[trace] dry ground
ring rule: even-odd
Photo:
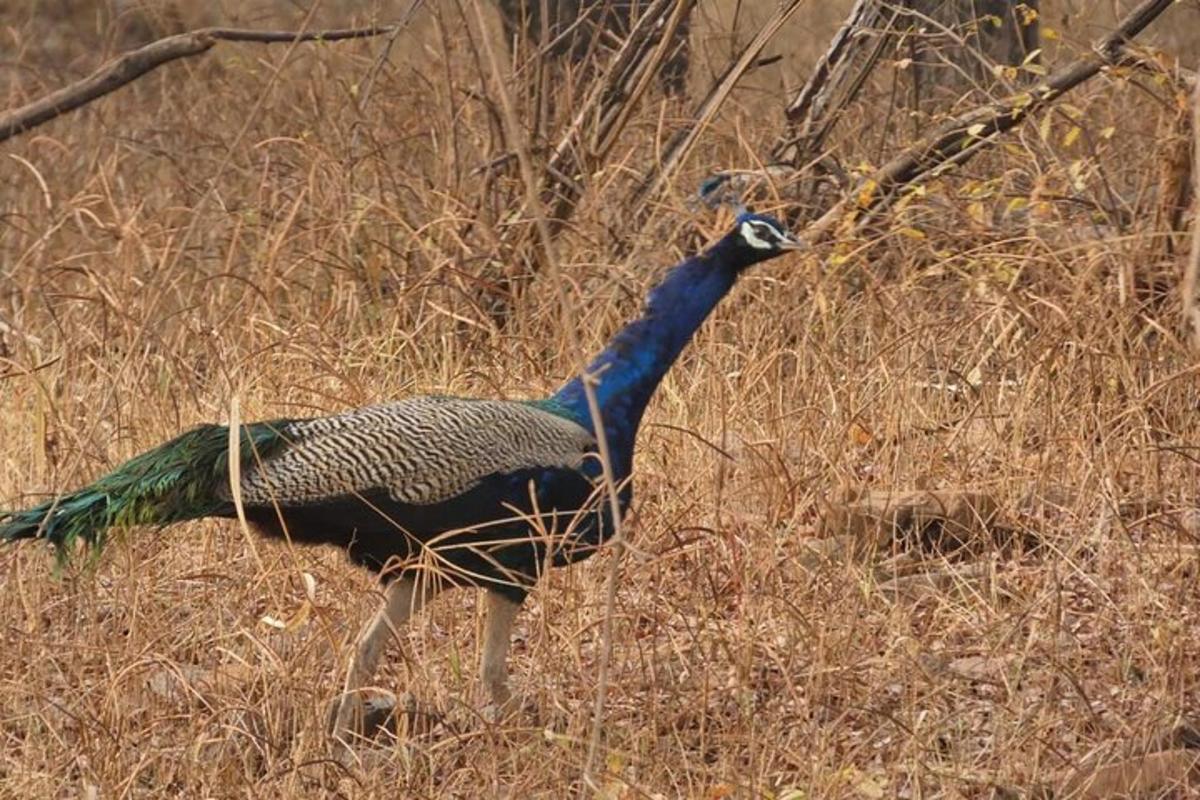
[[[1105,77],[951,181],[927,187],[875,241],[768,263],[745,278],[669,376],[649,412],[638,461],[634,548],[621,562],[599,791],[604,798],[969,797],[1087,796],[1070,775],[1179,744],[1200,704],[1200,382],[1196,357],[1180,342],[1176,289],[1187,236],[1171,234],[1163,168],[1187,145],[1186,108],[1168,83],[1134,75]],[[571,313],[562,317],[550,279],[535,281],[499,330],[479,305],[490,248],[521,192],[513,174],[488,185],[472,169],[502,151],[468,30],[449,2],[401,38],[360,111],[358,102],[382,41],[306,46],[225,45],[1,147],[0,191],[0,497],[13,505],[81,483],[191,424],[226,418],[235,397],[245,418],[329,412],[421,391],[517,397],[545,394],[578,365],[561,332],[570,325],[594,352],[665,268],[729,222],[686,207],[686,195],[713,165],[750,165],[779,131],[779,96],[817,55],[837,14],[824,8],[781,67],[761,71],[736,95],[642,231],[622,228],[622,197],[687,106],[654,96],[624,136],[611,168],[595,176],[558,252]],[[483,721],[476,679],[476,596],[450,594],[407,631],[377,681],[443,716],[432,732],[364,751],[364,766],[347,774],[326,760],[322,711],[340,682],[348,638],[377,602],[370,581],[336,552],[249,542],[235,524],[206,522],[127,534],[97,562],[55,574],[49,553],[32,543],[0,552],[0,795],[7,797],[556,797],[579,792],[598,674],[607,554],[545,580],[522,614],[511,667],[529,711],[498,726]],[[969,557],[814,555],[815,536],[848,533],[820,520],[846,490],[977,487],[996,499],[1016,546],[977,541]],[[84,73],[115,45],[90,3],[62,1],[0,10],[0,96],[9,107]],[[877,164],[915,129],[893,98],[891,62],[834,139],[847,166]],[[730,3],[717,3],[699,30],[694,82],[702,85],[729,54]],[[1200,796],[1184,765],[1162,763],[1166,796]],[[295,6],[282,5],[241,23],[296,25]],[[351,11],[329,2],[316,22],[348,25]],[[932,573],[916,585],[889,583],[897,573]],[[1096,7],[1075,3],[1069,22],[1089,21]],[[1055,17],[1064,50],[1081,44]]]

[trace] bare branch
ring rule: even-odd
[[[834,36],[827,51],[818,61],[808,80],[785,110],[788,120],[799,120],[809,115],[810,110],[818,105],[820,97],[832,82],[831,78],[845,62],[845,55],[849,49],[849,45],[854,34],[867,29],[873,25],[879,14],[879,0],[857,0],[846,20]]]
[[[828,236],[845,211],[853,207],[853,227],[860,228],[888,208],[903,188],[925,178],[935,177],[966,162],[1033,114],[1045,108],[1068,91],[1097,75],[1106,67],[1133,63],[1133,57],[1124,46],[1172,4],[1174,0],[1143,0],[1110,34],[1095,45],[1093,54],[1081,58],[1049,76],[1036,86],[1005,101],[985,105],[943,123],[928,136],[887,163],[872,176],[859,183],[851,192],[808,229],[809,242],[815,242]]]
[[[174,60],[204,53],[220,40],[263,43],[313,41],[333,41],[374,36],[392,31],[394,26],[304,32],[268,31],[222,28],[207,28],[163,38],[125,54],[106,64],[89,76],[19,108],[0,114],[0,142],[9,139],[125,86],[148,72]]]
[[[397,25],[386,25],[344,29],[336,29],[321,31],[268,31],[249,29],[217,28],[200,29],[195,33],[206,33],[218,40],[267,43],[323,41],[337,41],[372,37],[392,32],[396,29]],[[407,16],[411,16],[412,10],[411,6]]]

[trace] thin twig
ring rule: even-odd
[[[648,78],[656,72],[667,51],[666,47],[654,47],[656,33],[660,33],[658,44],[665,42],[667,31],[659,31],[658,24],[666,14],[672,34],[685,13],[689,11],[695,0],[659,0],[644,12],[602,80],[598,82],[589,98],[557,145],[550,160],[550,167],[566,174],[578,173],[584,153],[589,160],[602,163],[633,108],[648,85]],[[585,154],[584,143],[592,141],[596,145]],[[588,130],[588,120],[597,120],[595,127]]]
[[[817,63],[808,80],[785,110],[788,128],[773,148],[771,161],[785,161],[797,165],[811,158],[831,128],[826,122],[831,116],[828,112],[830,98],[844,80],[855,53],[865,34],[881,20],[882,0],[857,0],[829,47]],[[894,8],[890,19],[878,36],[876,47],[838,106],[842,107],[851,102],[881,53],[898,13]]]

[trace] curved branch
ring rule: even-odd
[[[313,41],[333,41],[374,36],[392,31],[395,26],[377,26],[365,28],[304,32],[273,31],[221,28],[206,28],[163,38],[124,54],[102,66],[89,76],[21,107],[0,114],[0,142],[32,129],[114,91],[170,61],[204,53],[220,40],[263,43]]]
[[[360,27],[319,31],[270,31],[250,29],[222,28],[218,27],[201,29],[195,33],[205,33],[218,40],[246,42],[275,43],[318,41],[337,41],[372,37],[392,32],[399,26],[394,25]]]

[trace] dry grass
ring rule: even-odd
[[[1051,785],[1085,797],[1070,774],[1162,748],[1178,724],[1200,709],[1200,375],[1182,340],[1175,289],[1188,241],[1162,228],[1160,172],[1189,117],[1167,84],[1107,77],[952,180],[927,188],[877,240],[767,264],[746,277],[663,384],[641,439],[632,550],[622,560],[606,723],[604,797],[1018,797]],[[777,134],[780,72],[763,70],[733,100],[643,231],[622,229],[622,200],[685,106],[655,95],[629,126],[610,168],[590,179],[582,206],[557,246],[572,313],[565,319],[550,287],[534,282],[500,331],[479,303],[493,245],[524,192],[514,172],[489,183],[471,171],[504,149],[467,27],[450,3],[403,36],[360,113],[356,97],[382,42],[297,47],[223,46],[3,146],[0,177],[0,495],[13,503],[78,484],[188,425],[224,417],[236,396],[244,418],[329,412],[421,391],[517,397],[542,395],[576,369],[560,331],[569,326],[595,351],[662,270],[728,223],[686,209],[684,196],[713,165],[749,165]],[[499,726],[480,719],[474,593],[449,594],[413,625],[377,680],[445,716],[433,732],[364,752],[364,768],[348,774],[325,759],[324,709],[340,682],[348,638],[376,603],[369,580],[336,552],[259,543],[260,568],[234,524],[210,522],[130,532],[95,565],[56,577],[44,548],[27,544],[0,552],[0,795],[28,797],[299,797],[556,797],[577,792],[591,724],[608,554],[548,577],[526,605],[513,654],[513,684],[528,696],[529,713]],[[812,558],[814,523],[846,490],[975,487],[992,495],[1024,545],[975,547],[964,557]],[[0,92],[9,106],[92,67],[108,45],[87,2],[0,13],[6,55]],[[901,108],[886,130],[891,65],[834,141],[845,163],[877,162],[913,132]],[[701,27],[694,80],[703,83],[730,53],[711,20]],[[894,576],[933,570],[924,590],[899,591]],[[58,10],[78,34],[64,40],[42,37]],[[785,69],[794,75],[825,43],[817,33]],[[317,24],[361,22],[331,1]],[[293,26],[296,17],[262,15],[249,21]]]

